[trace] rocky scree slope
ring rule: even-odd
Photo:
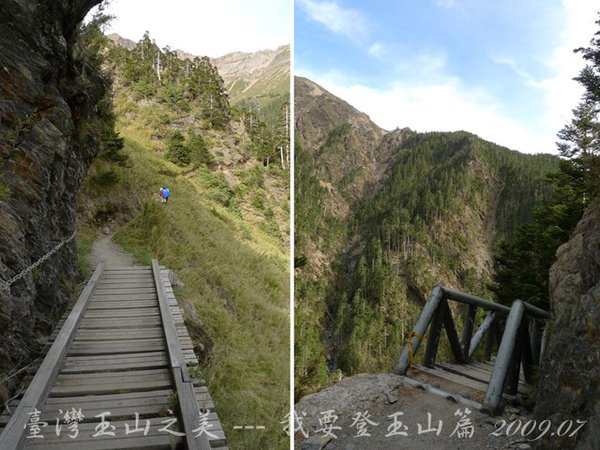
[[[84,49],[77,46],[78,26],[88,11],[101,0],[9,1],[3,1],[0,13],[0,140],[0,279],[8,280],[43,256],[62,240],[68,238],[75,229],[77,192],[92,159],[99,150],[93,127],[97,103],[103,96],[107,87],[103,79],[84,59]],[[30,356],[39,332],[48,331],[52,321],[59,318],[68,300],[73,284],[79,273],[75,241],[71,241],[47,262],[12,285],[9,291],[0,290],[0,373],[10,370],[14,365]]]

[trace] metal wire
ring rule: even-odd
[[[62,248],[64,245],[73,240],[76,234],[75,230],[72,235],[68,238],[62,241],[53,248],[50,251],[35,262],[17,274],[7,281],[0,280],[0,290],[4,290],[9,291],[12,284],[24,277],[27,273],[41,265],[43,263]]]

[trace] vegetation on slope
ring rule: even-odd
[[[114,238],[143,265],[155,258],[175,272],[186,286],[175,293],[183,307],[185,319],[202,362],[202,374],[208,385],[232,448],[287,448],[287,439],[280,423],[288,412],[289,372],[289,287],[287,242],[289,234],[288,170],[276,163],[279,154],[270,141],[257,141],[236,110],[231,109],[220,79],[210,62],[202,58],[188,63],[172,57],[167,49],[160,50],[146,35],[133,50],[109,47],[106,60],[115,70],[115,100],[118,129],[124,139],[123,157],[118,161],[100,157],[93,165],[80,197],[80,227],[90,240],[104,227],[116,228],[123,224]],[[172,193],[168,206],[159,203],[158,192],[161,186],[168,186]],[[265,431],[247,432],[232,429],[236,425],[265,425]]]

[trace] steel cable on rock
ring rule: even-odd
[[[70,237],[62,241],[53,248],[46,254],[29,266],[7,281],[0,280],[0,290],[9,291],[12,284],[24,277],[27,273],[39,266],[47,260],[53,255],[57,252],[66,244],[73,240],[76,234],[76,229]]]

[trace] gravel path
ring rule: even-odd
[[[93,267],[95,267],[102,262],[106,262],[107,266],[130,266],[134,265],[134,260],[132,256],[115,243],[113,242],[112,238],[113,234],[109,234],[107,235],[103,235],[96,240],[93,245],[90,257],[90,261]]]

